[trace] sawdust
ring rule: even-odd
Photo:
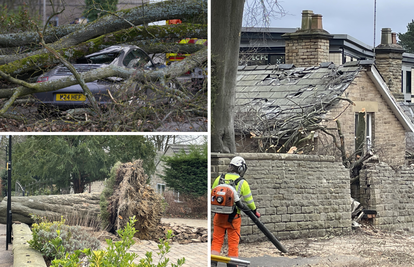
[[[137,220],[135,227],[138,231],[135,236],[140,239],[150,240],[159,235],[158,230],[158,225],[160,224],[162,212],[161,197],[150,186],[146,184],[147,176],[144,172],[141,159],[130,163],[121,164],[117,172],[114,194],[108,200],[109,203],[108,210],[110,210],[110,221],[116,230],[124,228],[130,217],[135,216]]]
[[[399,231],[391,232],[381,231],[368,226],[363,226],[361,229],[355,230],[349,235],[337,236],[327,236],[319,238],[309,238],[289,240],[281,240],[281,244],[288,250],[288,254],[284,254],[277,250],[270,241],[255,243],[241,243],[239,247],[239,256],[243,258],[250,258],[267,256],[274,257],[300,258],[305,262],[302,266],[345,266],[349,267],[368,266],[414,266],[414,234],[409,232]],[[307,258],[310,262],[306,262]]]

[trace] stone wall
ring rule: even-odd
[[[375,162],[365,164],[360,173],[360,196],[361,204],[367,209],[371,209],[377,211],[377,215],[373,222],[376,227],[382,228],[388,230],[414,230],[414,168],[411,166],[405,166],[395,169],[395,170],[385,163],[380,163]]]
[[[351,229],[351,211],[349,173],[340,162],[335,162],[333,157],[311,156],[288,154],[274,154],[242,153],[238,154],[246,160],[248,167],[245,177],[250,185],[255,202],[261,215],[261,222],[279,239],[306,237],[321,237],[329,233],[336,234],[348,233]],[[245,214],[242,219],[242,240],[246,242],[265,241],[267,239],[250,219]],[[233,154],[211,154],[211,168],[212,182],[223,172],[225,172]]]

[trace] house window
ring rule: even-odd
[[[403,93],[404,97],[404,102],[411,102],[412,90],[412,82],[413,80],[412,75],[414,74],[412,71],[411,67],[404,66],[402,67],[401,80],[401,93]]]
[[[373,127],[374,125],[373,121],[374,117],[374,113],[372,112],[368,112],[364,113],[360,112],[355,114],[355,128],[356,150],[362,146],[363,145],[364,146],[364,150],[362,151],[368,151],[372,149],[373,141],[373,137],[374,131]],[[358,140],[358,131],[363,131],[364,136],[363,140]],[[361,130],[360,126],[365,127]],[[356,153],[360,155],[364,153]]]
[[[406,84],[405,93],[410,94],[411,94],[411,71],[407,71],[406,76]]]
[[[157,183],[157,193],[162,194],[160,195],[164,195],[165,189],[165,184]]]

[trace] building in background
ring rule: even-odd
[[[414,86],[414,54],[406,53],[397,43],[396,34],[391,32],[391,29],[385,28],[382,34],[381,44],[374,48],[346,34],[331,34],[327,33],[326,38],[328,45],[329,53],[326,62],[332,62],[338,66],[348,62],[362,60],[375,60],[377,65],[390,62],[393,67],[398,66],[398,70],[394,70],[393,74],[384,78],[393,93],[394,96],[399,102],[414,103],[414,93],[412,89]],[[269,65],[276,65],[290,63],[286,61],[286,38],[296,32],[299,28],[243,28],[241,33],[240,54],[240,65],[252,66]],[[301,17],[312,18],[313,12],[305,9]],[[385,73],[385,69],[380,71],[383,76]],[[400,63],[395,64],[398,60]]]
[[[161,151],[157,152],[156,161],[160,163],[157,164],[155,174],[151,177],[150,182],[150,186],[156,190],[156,192],[162,195],[167,191],[173,191],[176,201],[180,202],[180,193],[177,191],[172,190],[174,189],[169,189],[166,184],[162,177],[164,174],[164,170],[165,166],[164,162],[160,161],[161,156],[172,156],[178,153],[183,150],[187,155],[190,151],[190,145],[176,144],[172,144],[174,145],[169,145],[168,149],[164,152],[165,151]]]

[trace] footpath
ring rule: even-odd
[[[0,224],[0,267],[13,267],[12,244],[9,244],[8,246],[8,250],[6,250],[6,225],[4,224]]]
[[[209,266],[208,249],[208,243],[196,243],[184,244],[182,245],[174,242],[170,244],[171,248],[169,253],[165,256],[169,259],[168,267],[172,263],[176,264],[178,259],[185,258],[185,264],[182,266],[203,267]],[[151,241],[142,240],[142,241],[135,244],[129,251],[135,253],[139,255],[138,259],[134,262],[138,263],[140,258],[145,258],[145,254],[147,251],[152,252],[154,262],[158,262],[159,258],[157,252],[159,252],[158,243]],[[174,224],[181,225],[185,225],[195,227],[201,227],[208,228],[208,224],[207,220],[192,219],[176,218],[162,218],[161,221],[163,223],[168,223],[173,226]]]

